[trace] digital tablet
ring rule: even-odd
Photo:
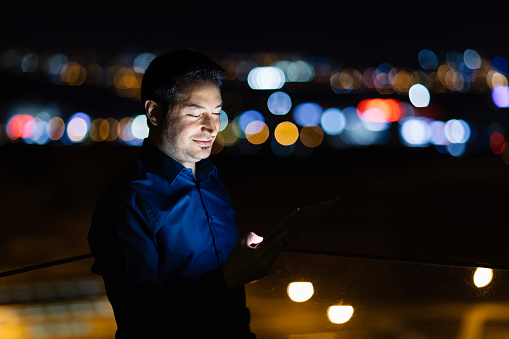
[[[340,198],[335,198],[304,207],[295,209],[276,227],[268,234],[264,238],[261,244],[275,237],[285,231],[289,231],[291,237],[295,236],[295,232],[310,227],[334,205],[338,202]]]

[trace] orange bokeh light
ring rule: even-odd
[[[374,99],[365,99],[360,102],[357,107],[359,116],[362,120],[368,120],[376,122],[393,122],[397,121],[401,119],[403,114],[398,100],[394,99],[386,99],[376,98]],[[374,109],[375,109],[379,112],[383,112],[383,114],[364,114],[368,111]]]

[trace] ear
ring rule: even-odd
[[[161,110],[159,106],[155,101],[151,100],[147,100],[145,103],[145,112],[147,116],[147,118],[153,126],[158,126],[160,121],[162,120]]]

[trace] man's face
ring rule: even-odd
[[[194,169],[195,163],[202,159],[206,158],[210,155],[212,146],[220,127],[220,113],[222,106],[222,100],[220,91],[217,85],[199,80],[190,83],[183,92],[182,96],[174,107],[169,113],[165,123],[161,126],[162,130],[163,151],[175,160],[184,166]]]

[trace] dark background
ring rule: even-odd
[[[241,231],[254,230],[263,234],[294,207],[341,195],[341,203],[323,219],[322,226],[295,242],[293,248],[404,260],[507,267],[509,263],[506,252],[508,165],[488,150],[458,158],[439,153],[432,149],[405,148],[395,138],[388,145],[338,150],[319,148],[309,157],[278,158],[265,149],[251,158],[227,151],[212,157],[233,197]],[[89,2],[70,7],[12,6],[0,14],[0,48],[75,53],[98,52],[102,57],[113,56],[126,48],[157,52],[175,48],[192,47],[215,58],[233,53],[246,54],[262,52],[303,53],[309,55],[325,55],[348,67],[367,67],[386,62],[403,67],[418,68],[417,53],[424,48],[434,50],[441,59],[451,50],[475,49],[485,57],[508,56],[506,16],[499,2],[453,2],[398,3],[342,2],[289,2],[245,4],[227,3],[218,8],[215,4],[166,5],[143,3],[108,8]],[[115,173],[140,151],[135,147],[103,145],[39,146],[8,143],[1,146],[0,245],[0,267],[7,269],[87,253],[86,236],[92,210],[99,193]],[[1,92],[2,122],[6,120],[10,103],[33,99],[44,100],[54,99],[69,107],[77,106],[85,112],[91,106],[98,112],[111,113],[128,111],[142,114],[138,101],[119,98],[107,90],[88,88],[71,88],[2,72]],[[475,118],[486,125],[493,118],[504,121],[508,109],[495,110],[488,95],[452,95],[435,97],[452,117],[469,116],[468,107],[485,107],[485,116]],[[340,97],[334,100],[355,101],[359,98]],[[310,97],[323,95],[318,92],[306,94]],[[252,93],[240,92],[248,99]]]

